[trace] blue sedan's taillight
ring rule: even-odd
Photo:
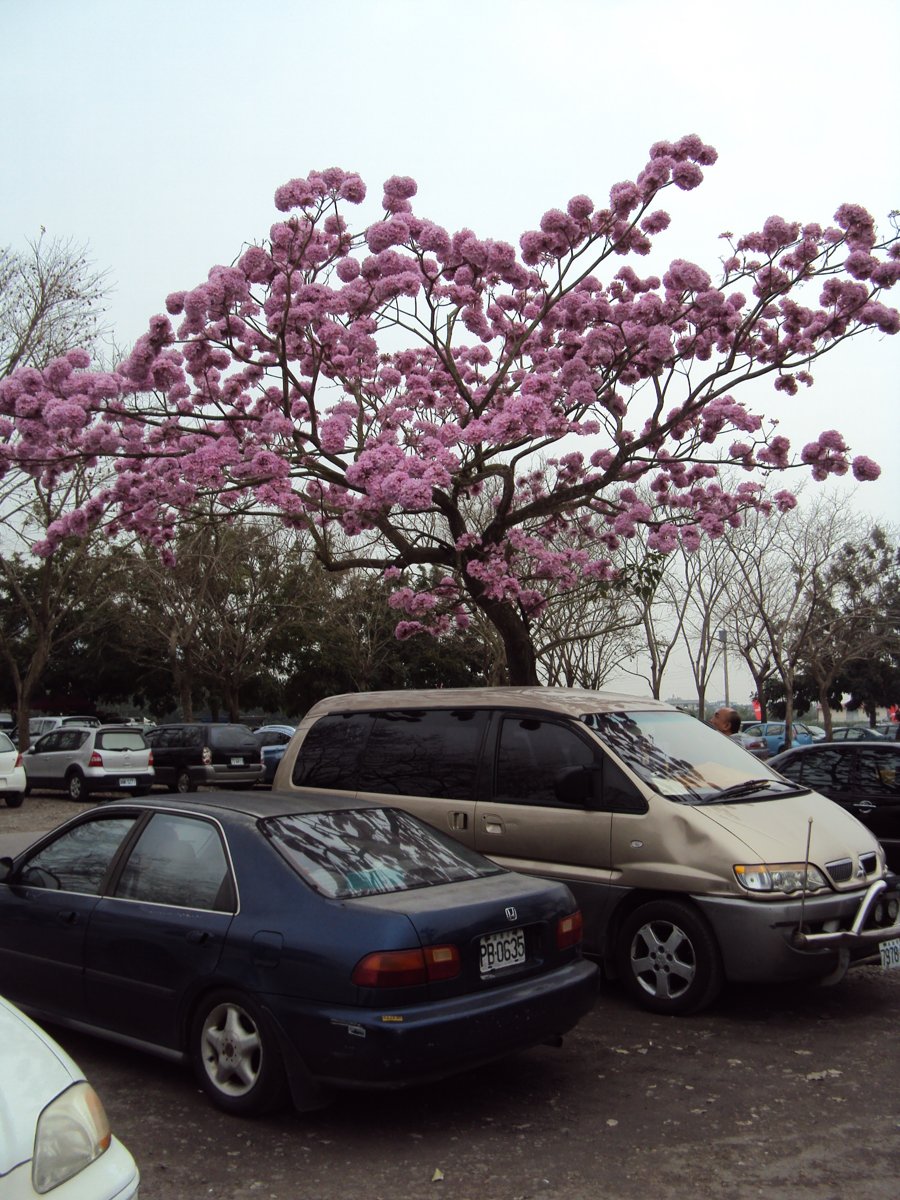
[[[369,954],[358,962],[352,974],[352,982],[358,986],[379,988],[415,986],[456,977],[460,971],[460,957],[458,949],[450,944],[392,951],[380,951]]]
[[[577,910],[573,913],[558,920],[557,927],[557,949],[562,950],[581,943],[583,935],[583,924],[581,910]]]

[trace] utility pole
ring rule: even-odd
[[[717,635],[717,639],[721,643],[724,675],[724,688],[725,692],[724,699],[724,703],[726,707],[730,707],[727,649],[727,631],[723,628],[719,628]]]

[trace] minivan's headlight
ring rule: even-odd
[[[803,890],[811,891],[826,887],[826,880],[817,867],[803,862],[774,864],[745,864],[735,865],[733,869],[739,883],[748,890],[760,892],[778,892],[791,893]]]
[[[93,1088],[85,1082],[79,1082],[66,1090],[45,1108],[38,1119],[32,1168],[32,1182],[37,1193],[44,1194],[76,1175],[102,1154],[111,1144],[110,1128],[103,1105]]]

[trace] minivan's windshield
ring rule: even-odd
[[[754,800],[773,798],[798,789],[789,784],[727,736],[711,728],[689,714],[677,711],[652,710],[584,714],[581,719],[617,757],[658,793],[678,802],[692,804]]]

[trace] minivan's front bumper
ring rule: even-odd
[[[768,901],[740,898],[693,896],[695,902],[713,926],[721,951],[726,978],[736,982],[756,982],[809,979],[825,976],[838,966],[842,951],[849,953],[851,960],[864,958],[877,951],[879,943],[900,936],[900,921],[887,919],[882,911],[882,923],[875,924],[876,908],[884,909],[889,901],[898,899],[897,879],[875,881],[864,891]]]

